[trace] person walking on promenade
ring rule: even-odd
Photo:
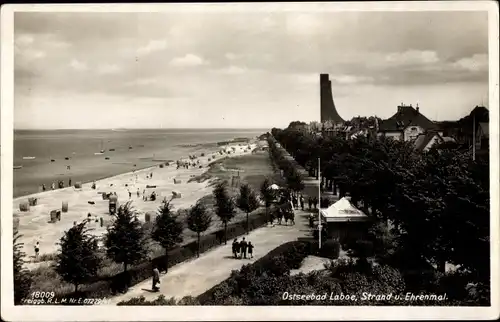
[[[38,241],[37,241],[35,246],[34,247],[35,255],[35,259],[37,259],[39,254],[39,250],[40,250],[39,248],[40,246]]]
[[[313,197],[313,205],[316,210],[318,206],[318,199],[317,197]]]
[[[304,199],[302,195],[301,194],[299,199],[300,201],[300,205],[303,212],[304,210]]]
[[[234,239],[232,246],[232,250],[234,257],[234,258],[238,258],[239,246],[239,241],[238,243],[237,239]]]
[[[247,242],[245,241],[245,237],[243,237],[242,241],[240,243],[240,257],[246,259],[247,249]]]
[[[309,214],[309,225],[312,229],[314,222],[314,216],[311,212],[311,214]]]
[[[312,207],[312,205],[313,201],[312,203],[312,197],[309,196],[308,199],[308,206],[310,211]]]
[[[253,251],[254,245],[249,241],[247,246],[248,248],[248,253],[250,258],[253,258]]]
[[[156,285],[156,284],[160,284],[160,274],[158,269],[156,265],[155,264],[153,271],[152,288],[153,291],[159,291],[159,289]]]

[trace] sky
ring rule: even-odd
[[[433,120],[455,120],[467,114],[477,105],[488,106],[488,31],[487,12],[311,12],[302,11],[248,12],[213,11],[204,13],[185,10],[181,12],[141,13],[96,13],[16,12],[14,23],[14,123],[15,129],[130,128],[260,128],[283,127],[293,120],[316,121],[320,118],[319,73],[330,73],[335,104],[340,115],[346,120],[356,116],[376,116],[387,118],[395,113],[399,103],[419,105],[421,113]]]

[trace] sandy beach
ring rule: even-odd
[[[157,210],[164,198],[171,199],[173,191],[179,192],[182,197],[171,200],[174,210],[191,207],[199,199],[206,195],[211,193],[210,179],[200,183],[193,181],[188,183],[188,179],[206,172],[209,163],[227,157],[233,157],[248,154],[257,146],[255,141],[248,144],[233,144],[224,148],[228,150],[234,150],[231,154],[221,154],[216,151],[207,154],[203,157],[196,155],[202,167],[197,166],[186,169],[182,167],[178,169],[175,162],[162,168],[156,166],[107,178],[96,182],[96,190],[92,189],[91,183],[83,184],[81,189],[70,187],[38,193],[13,199],[14,220],[19,222],[20,242],[24,243],[24,250],[30,260],[34,254],[34,247],[37,241],[40,245],[40,255],[54,253],[59,248],[57,244],[65,231],[72,227],[75,221],[80,222],[86,218],[89,212],[93,220],[103,218],[104,224],[101,228],[99,222],[92,221],[88,227],[92,229],[91,233],[100,236],[106,231],[106,226],[113,219],[108,210],[109,201],[103,199],[99,192],[116,192],[119,204],[130,200],[139,214],[139,220],[145,221],[145,213]],[[68,212],[61,213],[61,220],[50,224],[50,211],[55,210],[61,210],[63,202],[68,202]],[[29,211],[20,211],[20,204],[28,201],[28,198],[38,198],[36,206],[31,206]],[[154,190],[157,195],[156,201],[143,201],[143,193],[144,189],[149,196]],[[190,161],[187,157],[179,161]],[[180,180],[180,183],[174,183],[174,179]],[[156,186],[156,188],[146,188],[146,186]],[[129,199],[129,191],[133,194]],[[152,178],[146,177],[152,173]],[[246,149],[250,144],[250,150]]]

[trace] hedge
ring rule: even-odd
[[[116,275],[102,278],[90,284],[82,285],[77,293],[72,292],[67,294],[57,294],[56,298],[72,297],[103,298],[112,296],[118,293],[126,292],[129,287],[141,282],[151,277],[154,264],[158,265],[159,270],[164,271],[173,266],[180,263],[196,257],[197,251],[197,240],[174,249],[168,252],[168,265],[166,265],[167,261],[167,256],[163,255],[137,265],[131,268],[126,272],[122,272]],[[224,228],[215,232],[201,236],[200,243],[200,254],[224,243]],[[227,228],[227,239],[229,240],[240,236],[246,234],[246,222],[242,221],[229,224]],[[261,212],[249,215],[249,230],[253,230],[267,224],[266,216]]]

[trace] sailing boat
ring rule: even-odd
[[[100,155],[104,154],[105,150],[103,148],[103,142],[101,139],[101,148],[100,152],[97,152],[93,154],[95,155]]]

